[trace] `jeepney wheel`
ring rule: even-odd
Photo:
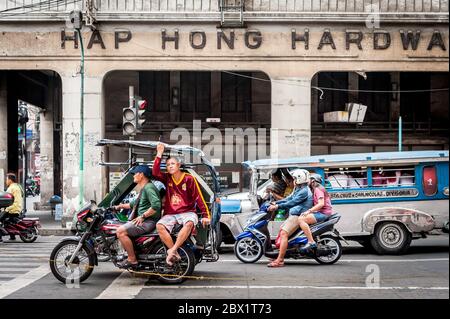
[[[378,254],[382,254],[395,255],[403,254],[407,251],[410,246],[412,239],[412,235],[406,228],[403,224],[392,222],[382,222],[376,226],[375,232],[371,239],[371,243],[373,248]]]

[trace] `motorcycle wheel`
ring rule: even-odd
[[[164,284],[179,284],[187,280],[186,276],[191,276],[194,271],[196,260],[194,254],[191,249],[186,246],[187,245],[183,245],[177,250],[182,259],[174,264],[173,268],[168,268],[165,258],[159,262],[155,271],[157,277],[156,278],[158,281]],[[152,254],[161,254],[166,255],[166,247],[161,243],[154,248]],[[157,269],[164,269],[163,273]]]
[[[254,263],[258,261],[263,255],[264,249],[261,243],[255,239],[251,237],[247,237],[239,240],[235,243],[234,250],[236,256],[241,262],[246,263]]]
[[[22,241],[26,243],[31,243],[37,240],[38,236],[38,232],[36,228],[37,227],[31,227],[21,232],[19,236]]]
[[[92,273],[95,265],[94,254],[90,254],[89,249],[84,245],[71,264],[67,264],[79,243],[78,241],[74,240],[60,242],[53,250],[50,257],[50,267],[53,275],[61,282],[67,284],[76,284],[85,281]]]
[[[322,245],[327,246],[331,249],[331,254],[330,254],[326,256],[319,256],[315,255],[314,258],[318,263],[330,265],[336,263],[340,258],[342,254],[342,246],[338,238],[337,238],[333,236],[323,236],[317,243],[318,246]]]

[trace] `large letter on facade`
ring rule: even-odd
[[[75,33],[71,36],[66,35],[64,28],[61,32],[61,48],[64,49],[65,49],[65,42],[68,41],[74,41],[74,48],[77,49],[78,49],[78,38],[76,34]]]
[[[440,32],[438,31],[434,31],[434,32],[428,47],[427,50],[431,51],[432,50],[434,46],[438,46],[444,51],[446,51],[446,47],[444,41]]]
[[[347,30],[346,33],[346,50],[350,50],[350,44],[353,43],[357,45],[359,50],[363,50],[361,43],[363,39],[363,34],[361,31],[357,31]]]
[[[245,45],[250,49],[258,49],[262,44],[262,35],[260,31],[247,31],[245,34]],[[253,43],[250,43],[250,38],[252,38]]]
[[[297,29],[292,29],[291,31],[292,45],[292,49],[295,50],[297,42],[305,42],[305,50],[309,50],[309,29],[306,28],[304,32],[305,32],[304,35],[297,35],[296,30]]]
[[[131,31],[127,30],[123,30],[121,31],[115,31],[115,49],[119,49],[119,43],[123,43],[131,41],[132,35]]]
[[[172,37],[168,36],[167,37],[166,29],[162,29],[162,49],[165,50],[166,48],[166,42],[173,41],[171,42],[175,42],[175,49],[178,50],[179,48],[179,30],[177,29],[175,29],[175,36]]]
[[[336,50],[336,46],[331,33],[329,29],[325,29],[325,30],[320,41],[320,43],[318,49],[320,50],[322,49],[324,45],[331,45],[332,49],[335,50]]]
[[[391,44],[391,37],[389,32],[385,31],[375,31],[373,40],[374,42],[374,49],[377,50],[385,50],[389,48]],[[384,43],[380,44],[380,38],[383,37],[384,39]]]
[[[414,51],[417,50],[420,40],[421,35],[421,31],[416,31],[414,34],[412,31],[408,30],[407,34],[402,30],[400,30],[400,33],[404,50],[408,50],[411,43],[411,46]]]
[[[192,48],[197,49],[201,49],[205,48],[207,39],[206,37],[206,33],[203,31],[192,31],[190,34],[190,43]],[[195,40],[196,36],[199,36],[201,40],[200,44],[195,44]]]
[[[102,49],[106,49],[102,38],[100,33],[98,30],[94,30],[92,34],[88,45],[87,48],[90,49],[93,47],[93,44],[100,44],[102,48]]]
[[[233,31],[230,32],[230,38],[227,37],[223,32],[224,31],[218,31],[217,34],[217,45],[218,49],[222,49],[222,39],[224,40],[227,45],[230,49],[234,49],[235,36],[235,32]]]

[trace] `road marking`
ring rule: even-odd
[[[95,298],[98,299],[132,299],[138,295],[144,286],[144,284],[147,279],[133,277],[129,272],[122,272],[122,274],[115,279],[100,295]]]
[[[13,293],[29,285],[47,275],[50,271],[49,267],[46,264],[45,266],[41,266],[35,269],[30,271],[27,273],[0,285],[0,299],[4,298]]]
[[[144,289],[305,289],[328,290],[449,290],[449,287],[417,287],[413,286],[409,287],[372,287],[350,286],[349,287],[343,286],[325,287],[327,286],[188,286],[145,286]]]
[[[0,277],[2,272],[26,272],[32,270],[32,268],[37,268],[35,267],[22,268],[16,267],[18,268],[0,268]]]
[[[33,262],[28,262],[16,261],[12,261],[4,262],[0,261],[0,267],[3,266],[15,266],[13,265],[22,266],[28,266],[32,267],[33,266],[38,267],[36,266],[42,265],[42,262],[37,262],[39,261]]]
[[[421,262],[444,261],[449,261],[449,258],[432,258],[428,259],[375,259],[350,259],[352,260],[346,259],[342,259],[337,262],[342,262],[350,262],[348,263],[355,262],[369,263],[388,262]],[[286,264],[303,263],[306,261],[314,262],[316,261],[311,259],[295,260],[288,260],[284,260]],[[239,260],[235,259],[230,260],[226,259],[220,260],[219,258],[219,262],[236,262],[241,263]],[[261,259],[263,260],[259,260],[259,263],[264,263],[269,262],[269,260]]]

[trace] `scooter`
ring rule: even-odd
[[[300,259],[314,259],[321,264],[334,264],[339,260],[342,254],[342,246],[339,239],[345,240],[333,226],[340,220],[340,214],[333,214],[325,221],[311,225],[311,232],[317,244],[317,248],[310,250],[301,249],[309,242],[301,228],[289,237],[288,246],[285,258]],[[236,256],[242,263],[255,263],[264,255],[269,258],[277,258],[279,251],[279,237],[276,243],[276,248],[273,249],[268,228],[269,221],[271,220],[272,213],[264,211],[259,211],[247,221],[243,232],[237,237],[234,250]]]
[[[5,218],[2,216],[7,213],[2,208],[0,211],[0,236],[13,235],[18,235],[23,242],[27,243],[31,243],[37,240],[39,234],[38,229],[41,228],[39,218],[26,218],[21,215],[17,217],[13,217],[9,216]]]

